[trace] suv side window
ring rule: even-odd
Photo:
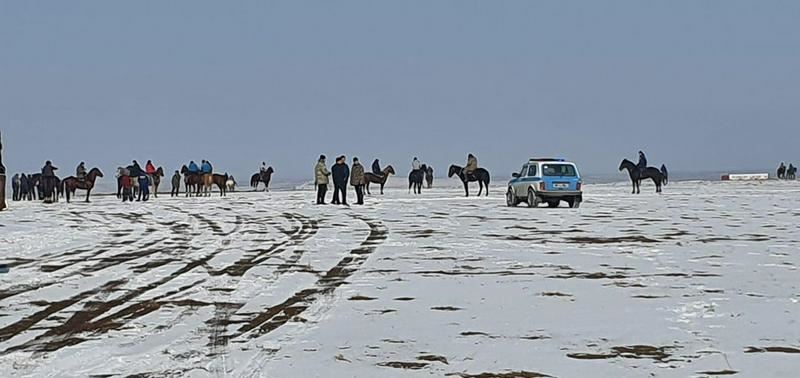
[[[524,164],[520,172],[519,176],[521,177],[525,177],[525,174],[527,170],[527,166],[525,165]]]
[[[530,165],[528,171],[528,175],[526,175],[530,177],[538,175],[537,174],[537,165],[535,164],[531,164],[533,165]]]

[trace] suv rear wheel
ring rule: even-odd
[[[526,201],[528,205],[528,207],[535,207],[539,204],[539,200],[532,188],[530,189],[528,191],[527,199]]]

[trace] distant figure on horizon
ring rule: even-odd
[[[377,176],[379,177],[383,177],[383,173],[381,169],[379,159],[376,158],[373,162],[372,165],[372,173]]]
[[[364,168],[359,161],[358,157],[354,157],[351,172],[350,183],[355,189],[357,200],[356,205],[363,205],[364,192],[365,182],[364,173]]]
[[[329,180],[330,173],[326,166],[326,157],[323,153],[319,158],[317,163],[315,167],[315,184],[317,188],[317,205],[325,205],[325,196],[327,191],[327,187]]]

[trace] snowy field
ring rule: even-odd
[[[463,198],[459,188],[433,189],[416,198],[398,187],[368,198],[365,207],[313,206],[313,192],[234,193],[225,198],[159,198],[148,203],[122,204],[112,197],[97,197],[92,204],[11,203],[12,210],[0,213],[0,258],[11,265],[11,272],[0,275],[0,370],[3,376],[74,376],[389,377],[393,376],[518,377],[679,377],[733,374],[749,377],[784,377],[800,375],[800,246],[798,232],[800,183],[673,183],[657,196],[649,183],[640,196],[630,196],[628,184],[588,185],[581,209],[506,208],[501,187],[494,187],[489,198]]]

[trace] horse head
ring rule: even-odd
[[[384,170],[384,176],[388,176],[389,174],[396,175],[396,173],[393,167],[394,166],[388,165]]]
[[[164,177],[164,172],[163,167],[158,167],[157,172],[156,170],[156,175],[162,177]]]
[[[627,159],[623,159],[618,169],[621,171],[624,169],[626,169],[630,170],[634,168],[635,168],[635,164],[629,160]]]
[[[460,174],[463,170],[463,168],[459,166],[455,165],[451,165],[449,168],[448,175],[448,177],[451,177],[455,175],[460,175]]]
[[[182,174],[186,174],[188,171],[188,167],[186,165],[182,165],[181,170],[180,168],[180,173]]]
[[[99,177],[104,177],[102,171],[101,173],[100,169],[95,167],[96,168],[92,168],[87,175],[87,177],[92,177],[90,176]]]
[[[269,166],[266,171],[266,173],[272,175],[270,174],[274,173],[274,169],[270,166]]]

